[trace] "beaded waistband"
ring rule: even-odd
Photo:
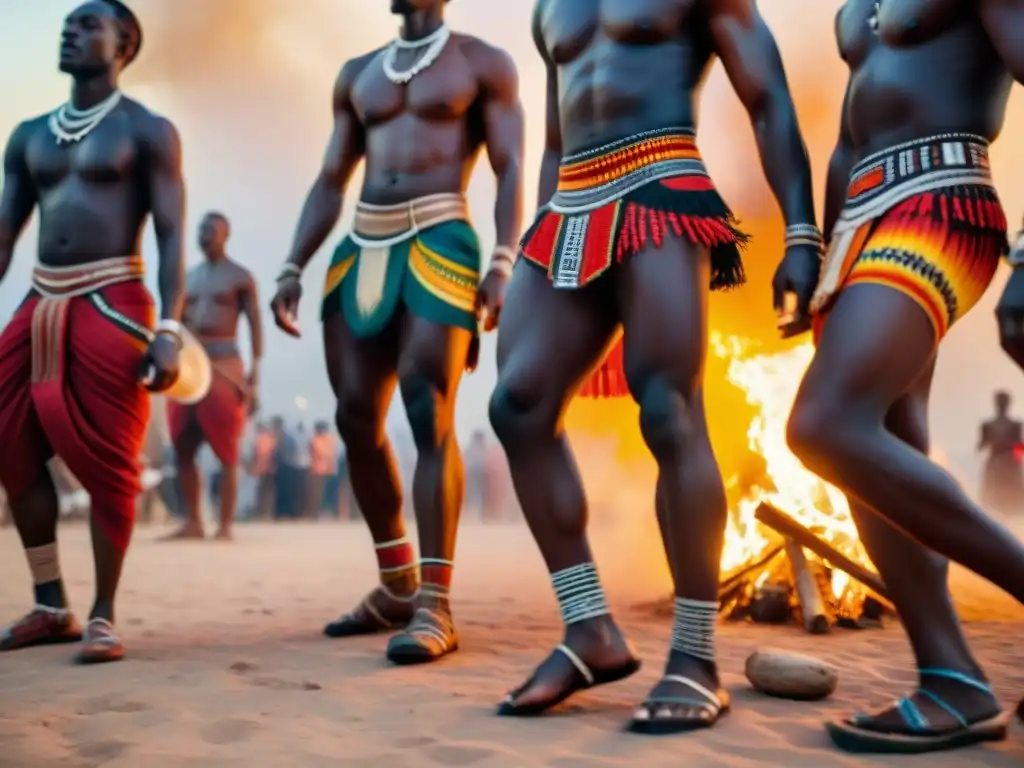
[[[32,281],[34,289],[43,296],[49,298],[71,298],[88,294],[107,286],[120,283],[145,279],[145,264],[141,256],[129,256],[104,259],[86,264],[59,267],[37,264],[33,270]]]
[[[469,215],[467,202],[464,195],[457,193],[443,193],[421,197],[394,205],[375,205],[361,202],[357,204],[351,237],[359,246],[384,247],[401,242],[417,232],[448,221],[467,220]]]
[[[852,171],[842,219],[857,221],[879,215],[897,199],[947,186],[969,184],[992,185],[989,155],[989,144],[984,138],[969,134],[943,134],[903,143],[873,154],[858,163]]]
[[[582,213],[605,205],[654,180],[689,175],[707,176],[707,172],[698,150],[694,131],[689,128],[667,128],[640,134],[565,156],[560,165],[557,189],[549,205],[553,211],[565,214]]]

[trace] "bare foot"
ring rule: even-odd
[[[105,619],[99,618],[93,618],[88,623],[85,630],[82,647],[76,658],[77,662],[81,664],[95,664],[112,662],[122,660],[125,650],[115,632],[113,625]]]
[[[403,665],[427,663],[436,661],[458,649],[458,638],[447,599],[425,601],[421,599],[411,620],[405,628],[390,639],[386,653],[387,658],[395,664]]]
[[[192,523],[186,523],[176,531],[160,538],[159,541],[205,540],[205,533],[201,525],[198,526]]]
[[[217,541],[234,541],[233,533],[233,529],[229,528],[219,528],[214,537]]]
[[[673,734],[713,726],[720,716],[728,712],[730,707],[729,695],[720,686],[717,668],[714,663],[695,658],[674,650],[670,654],[665,673],[642,704],[636,710],[626,729],[636,733],[655,734]]]
[[[73,615],[67,609],[58,609],[46,606],[37,606],[34,610],[18,621],[0,631],[0,651],[8,651],[40,645],[76,642],[82,639],[82,630]]]
[[[843,751],[865,754],[874,753],[924,754],[992,741],[1000,741],[1006,738],[1009,715],[1003,712],[989,685],[981,676],[943,669],[919,670],[920,684],[917,690],[885,709],[826,723],[826,728],[834,744]]]
[[[498,707],[498,714],[504,716],[529,716],[538,715],[564,701],[576,692],[595,686],[618,681],[635,673],[641,665],[630,644],[610,616],[602,616],[570,625],[566,629],[565,640],[546,658],[525,683],[510,693]]]
[[[383,587],[378,586],[354,609],[337,620],[326,625],[323,631],[326,636],[334,638],[371,634],[404,628],[412,618],[415,606],[412,596],[405,597],[393,594]]]

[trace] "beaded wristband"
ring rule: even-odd
[[[298,265],[289,262],[284,265],[281,270],[275,281],[280,282],[294,278],[300,278],[302,274],[302,270]]]

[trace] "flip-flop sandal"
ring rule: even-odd
[[[75,660],[80,664],[95,664],[112,662],[121,660],[124,656],[125,650],[114,630],[112,623],[102,618],[94,618],[89,621],[86,627],[83,639],[83,646]]]
[[[878,715],[859,714],[848,720],[826,722],[826,729],[834,745],[842,751],[861,754],[921,754],[1004,740],[1007,735],[1009,715],[1002,711],[971,722],[954,707],[940,697],[922,687],[916,691],[954,718],[955,724],[948,728],[932,724],[910,697],[904,697],[896,703],[895,708],[905,727],[897,731],[892,729],[882,730],[870,727],[877,722]],[[929,676],[953,680],[993,696],[991,687],[957,671],[941,669],[922,669],[919,673],[922,677]]]
[[[639,659],[633,658],[618,667],[610,669],[591,669],[567,644],[560,644],[535,671],[528,681],[508,695],[498,708],[497,715],[504,716],[529,717],[538,715],[563,702],[575,693],[594,687],[619,681],[632,675],[640,669],[642,664]],[[558,657],[564,657],[570,662],[572,670],[564,688],[553,697],[541,702],[523,705],[516,704],[515,699],[535,685],[544,667]]]
[[[36,646],[79,642],[82,638],[82,630],[74,616],[66,609],[60,609],[49,606],[37,605],[32,611],[19,620],[0,631],[0,651],[10,651]]]
[[[335,621],[327,624],[322,631],[324,635],[331,638],[340,638],[383,633],[393,631],[404,628],[409,622],[398,622],[392,621],[385,617],[372,601],[373,596],[384,587],[378,587],[363,599],[355,609],[345,614]],[[415,595],[407,597],[399,597],[388,593],[390,598],[399,602],[411,603]]]
[[[458,646],[458,636],[450,617],[420,606],[415,612],[413,618],[403,631],[391,638],[387,646],[386,657],[392,662],[399,665],[407,665],[433,662],[457,650]]]
[[[685,676],[668,674],[661,680],[683,685],[693,690],[697,696],[659,696],[647,699],[640,705],[627,725],[627,731],[651,735],[666,735],[686,732],[713,726],[719,718],[730,711],[730,698],[728,693],[720,687],[715,691]],[[678,717],[680,711],[695,712],[699,714],[694,717]]]

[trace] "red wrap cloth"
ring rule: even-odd
[[[198,425],[203,437],[210,446],[218,460],[225,466],[237,466],[239,462],[240,443],[247,419],[248,403],[247,389],[244,383],[244,365],[240,357],[232,357],[211,359],[214,374],[209,393],[198,404],[185,405],[171,401],[167,403],[167,417],[171,440],[177,442],[193,422]]]
[[[34,483],[55,452],[91,496],[92,514],[110,541],[123,551],[130,543],[137,497],[141,490],[139,457],[143,448],[150,407],[148,393],[139,383],[140,368],[149,341],[155,313],[153,301],[142,281],[144,267],[140,258],[109,259],[86,266],[55,269],[37,266],[33,280],[35,289],[22,304],[0,336],[0,443],[3,447],[0,481],[14,500]]]

